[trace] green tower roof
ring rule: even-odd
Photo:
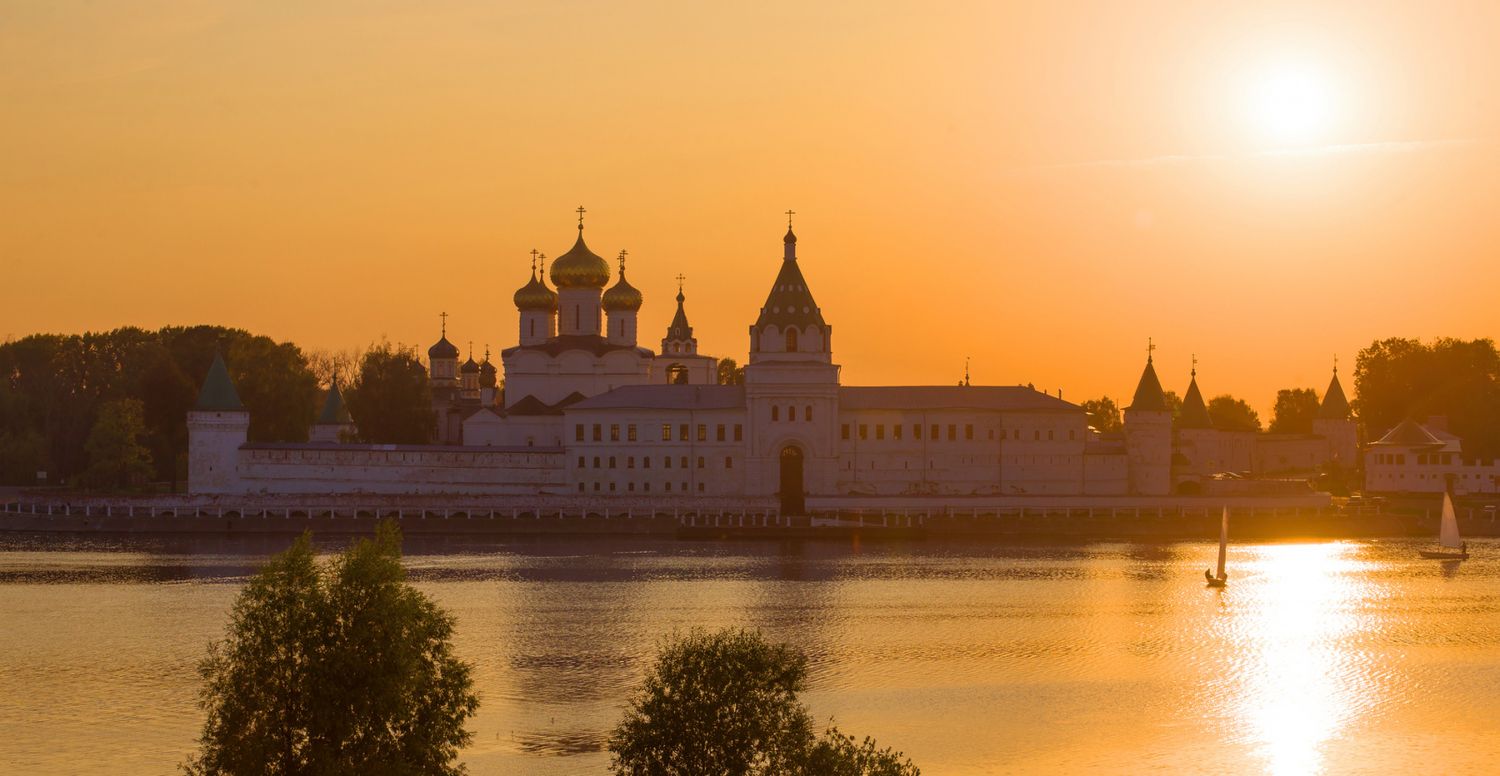
[[[1153,366],[1152,359],[1148,356],[1148,361],[1139,382],[1129,409],[1147,411],[1169,411],[1164,393]]]
[[[317,425],[345,425],[352,422],[351,417],[343,400],[336,380],[331,386],[327,394],[324,406],[316,422]]]
[[[1178,424],[1181,428],[1199,429],[1212,428],[1212,421],[1196,382],[1195,372],[1183,401]]]
[[[214,360],[206,376],[196,403],[193,409],[205,411],[244,411],[245,409],[234,387],[221,354],[216,352]]]

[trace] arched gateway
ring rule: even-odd
[[[804,489],[804,454],[800,447],[788,444],[782,448],[779,456],[780,464],[779,494],[782,515],[800,515],[805,512]]]

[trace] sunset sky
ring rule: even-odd
[[[572,244],[576,206],[587,206],[587,242],[606,259],[630,249],[629,279],[647,295],[639,330],[654,349],[673,311],[674,275],[686,274],[689,315],[703,352],[744,360],[747,332],[777,270],[787,208],[795,209],[803,269],[829,323],[845,384],[953,383],[971,354],[975,383],[1032,383],[1076,401],[1104,394],[1128,400],[1152,337],[1165,387],[1183,392],[1195,352],[1204,393],[1245,396],[1267,419],[1277,387],[1325,387],[1333,354],[1348,365],[1377,336],[1495,336],[1500,314],[1500,3],[1373,3],[728,3],[270,2],[4,0],[0,5],[0,336],[204,322],[238,326],[313,348],[352,348],[384,337],[426,349],[446,309],[453,341],[497,350],[515,342],[514,291],[526,281],[531,249],[558,256]]]

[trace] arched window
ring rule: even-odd
[[[575,329],[581,329],[581,306],[575,306]]]
[[[670,384],[688,384],[689,380],[689,373],[685,366],[678,364],[671,364],[667,370],[667,382]]]
[[[772,421],[779,421],[780,417],[779,409],[779,405],[772,405],[771,412],[771,417]]]
[[[619,336],[623,338],[626,334],[625,327],[626,329],[626,323],[622,318],[619,322]]]
[[[795,422],[797,418],[796,417],[796,410],[795,405],[788,405],[788,420]]]
[[[535,333],[535,319],[529,320],[529,335],[534,337]]]
[[[786,332],[786,352],[796,352],[798,344],[798,331],[794,328],[789,328]]]
[[[813,416],[812,409],[812,405],[805,405],[804,420],[811,421]]]

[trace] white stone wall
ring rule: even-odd
[[[1171,492],[1172,429],[1170,412],[1126,409],[1124,423],[1129,472],[1130,492],[1139,495],[1165,495]]]
[[[566,413],[564,433],[566,475],[573,493],[608,495],[685,494],[711,496],[741,495],[746,493],[747,447],[746,419],[743,410],[638,410],[571,410]]]
[[[1365,455],[1365,489],[1374,492],[1409,493],[1439,493],[1444,491],[1451,475],[1454,492],[1458,494],[1477,493],[1500,493],[1500,460],[1491,461],[1465,460],[1460,454],[1451,452],[1428,452],[1421,450],[1381,446],[1372,448]]]
[[[244,493],[324,494],[332,493],[509,494],[562,493],[565,489],[561,451],[537,449],[524,450],[429,446],[280,444],[276,445],[247,445],[238,451],[238,491]]]
[[[188,482],[189,492],[195,494],[216,494],[244,492],[239,469],[239,448],[246,443],[249,424],[249,413],[242,411],[195,411],[188,412],[187,421],[189,436],[189,462]]]

